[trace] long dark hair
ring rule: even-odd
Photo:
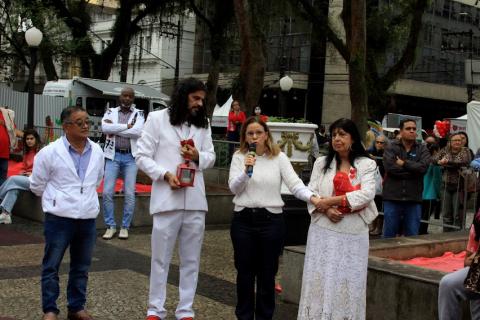
[[[361,137],[357,127],[353,121],[349,119],[344,118],[340,118],[331,124],[329,128],[330,137],[331,137],[328,147],[328,152],[325,165],[323,169],[324,173],[328,170],[334,158],[335,158],[337,167],[341,164],[341,160],[338,154],[334,151],[332,143],[333,139],[333,131],[337,129],[341,129],[346,132],[350,134],[353,142],[351,149],[349,153],[349,161],[352,167],[354,167],[354,160],[359,157],[369,157],[369,156],[363,145],[361,141]]]
[[[187,121],[195,126],[199,128],[208,128],[208,119],[205,102],[202,108],[199,109],[197,115],[194,117],[189,117],[188,104],[188,95],[197,91],[202,91],[206,92],[206,86],[200,80],[193,78],[187,78],[178,83],[171,96],[171,100],[169,108],[170,122],[173,126],[180,125]]]
[[[40,150],[41,146],[41,141],[40,137],[38,133],[35,129],[28,129],[24,130],[22,139],[23,145],[23,150],[24,154],[31,150],[33,150],[36,152],[38,152]],[[29,148],[26,143],[26,139],[28,135],[33,135],[33,136],[35,139],[35,144],[32,149]]]

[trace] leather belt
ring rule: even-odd
[[[115,152],[122,153],[131,153],[131,149],[129,148],[115,148]]]

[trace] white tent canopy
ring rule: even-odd
[[[480,101],[472,101],[467,104],[467,132],[469,139],[469,146],[475,153],[480,147]]]
[[[212,127],[227,127],[228,121],[228,116],[233,98],[231,95],[228,100],[221,107],[218,105],[215,106],[212,118]]]
[[[448,119],[450,122],[450,132],[448,133],[452,134],[458,132],[466,132],[467,130],[467,118],[468,118],[467,114],[457,118],[452,118]]]

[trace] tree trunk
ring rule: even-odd
[[[58,79],[58,76],[52,59],[53,55],[52,50],[51,52],[50,46],[42,46],[42,44],[39,48],[39,52],[41,57],[42,64],[48,81],[53,81]]]
[[[213,116],[213,112],[217,101],[216,97],[217,93],[219,76],[220,66],[220,60],[218,59],[214,60],[212,56],[207,83],[206,82],[207,92],[206,98],[207,104],[207,113],[210,118]]]
[[[233,0],[236,19],[239,29],[241,48],[241,61],[239,77],[241,90],[237,94],[240,101],[244,103],[247,114],[253,114],[253,109],[257,104],[263,88],[265,71],[264,42],[260,32],[256,27],[254,19],[262,17],[252,16],[252,10],[251,6],[256,4],[247,0]]]
[[[320,125],[322,121],[323,95],[324,91],[325,67],[326,45],[327,37],[324,31],[312,24],[312,31],[310,57],[310,64],[308,78],[307,101],[307,106],[306,119],[311,122]],[[328,16],[329,2],[322,3],[321,1],[316,1],[314,5],[319,11],[324,13],[325,16]]]
[[[120,78],[120,82],[127,82],[128,69],[129,65],[130,47],[131,46],[127,44],[122,48],[121,55],[121,63]]]
[[[367,98],[367,83],[365,78],[366,62],[366,4],[365,0],[351,0],[350,5],[350,15],[345,19],[349,19],[350,25],[346,24],[347,40],[350,35],[350,61],[348,62],[349,68],[349,81],[350,97],[352,109],[352,119],[357,125],[361,133],[365,132],[367,128],[368,111]]]

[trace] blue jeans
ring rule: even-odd
[[[95,219],[74,219],[61,217],[46,213],[44,225],[45,249],[42,265],[41,287],[42,291],[42,307],[44,313],[50,312],[59,313],[56,302],[59,295],[59,280],[58,271],[66,249],[70,246],[70,266],[69,277],[67,287],[67,298],[69,311],[73,312],[77,312],[84,309],[86,299],[88,272],[91,263],[92,255],[96,239]]]
[[[2,185],[7,178],[8,168],[8,159],[2,158],[0,158],[0,185]]]
[[[418,235],[421,217],[421,205],[420,203],[404,201],[383,201],[384,209],[384,215],[383,238],[390,238],[395,237],[402,231],[405,236],[411,236]],[[401,231],[400,226],[404,226]]]
[[[12,176],[8,178],[0,188],[0,199],[2,199],[0,206],[0,208],[10,213],[11,213],[18,196],[19,192],[22,190],[29,190],[29,179],[27,176],[18,175]]]
[[[137,172],[137,168],[134,157],[129,153],[122,153],[116,152],[114,160],[106,159],[103,196],[103,211],[105,224],[109,227],[115,228],[116,224],[114,216],[114,200],[113,200],[115,184],[119,174],[123,177],[124,185],[123,189],[124,193],[124,203],[122,224],[122,228],[129,228],[133,217],[135,205],[135,188]]]

